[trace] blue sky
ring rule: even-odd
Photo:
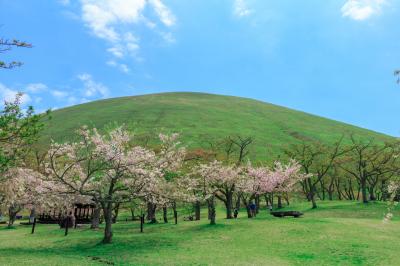
[[[63,107],[97,99],[169,91],[196,91],[249,97],[315,114],[393,135],[400,136],[400,85],[396,84],[393,73],[396,68],[400,68],[400,0],[174,0],[0,0],[0,38],[16,38],[32,42],[34,49],[16,49],[0,55],[3,60],[19,60],[25,63],[21,68],[0,71],[0,97],[7,100],[17,91],[26,92],[24,103],[35,106],[37,110]]]

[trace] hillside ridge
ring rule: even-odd
[[[373,138],[380,142],[394,139],[393,137],[377,132],[334,120],[250,98],[195,92],[167,92],[105,99],[63,108],[53,111],[52,117],[44,133],[43,142],[52,139],[59,141],[64,141],[70,139],[76,129],[83,125],[104,129],[112,125],[124,125],[138,136],[148,135],[155,136],[158,131],[166,133],[177,132],[182,135],[182,141],[191,148],[205,148],[205,143],[229,136],[252,136],[255,140],[253,147],[253,157],[265,156],[267,150],[273,154],[280,154],[283,145],[313,140],[332,143],[340,138],[343,134],[347,135],[353,133],[361,138]]]

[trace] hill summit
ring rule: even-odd
[[[100,129],[123,124],[139,138],[145,138],[154,139],[159,132],[168,133],[177,132],[182,135],[182,141],[190,148],[206,148],[208,142],[231,136],[250,136],[254,138],[250,157],[254,159],[262,159],[266,156],[279,154],[283,146],[293,143],[316,140],[328,143],[336,141],[344,134],[353,133],[362,138],[373,138],[379,141],[391,140],[389,136],[355,126],[279,106],[247,98],[199,93],[180,93],[165,93],[107,99],[82,104],[54,111],[42,138],[43,143],[51,139],[60,142],[70,139],[76,129],[83,125],[86,125]]]

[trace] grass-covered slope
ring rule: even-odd
[[[289,209],[301,210],[305,215],[301,218],[275,218],[269,215],[264,207],[255,219],[247,219],[245,210],[241,210],[238,220],[227,220],[223,218],[225,211],[220,207],[217,211],[217,226],[208,225],[206,209],[202,211],[202,220],[194,222],[184,222],[181,217],[188,214],[181,211],[178,225],[174,225],[170,212],[170,224],[145,225],[143,233],[139,233],[139,222],[125,221],[125,217],[129,217],[127,212],[121,213],[119,221],[113,225],[114,234],[113,243],[109,245],[101,245],[103,230],[93,231],[87,227],[70,230],[68,236],[56,225],[37,225],[34,236],[30,234],[30,226],[18,226],[14,229],[8,229],[0,224],[0,265],[319,265],[400,265],[400,229],[399,212],[395,211],[395,220],[386,224],[381,221],[386,208],[386,203],[372,203],[368,205],[356,202],[339,202],[321,202],[318,209],[311,210],[308,203],[293,203]]]
[[[260,159],[267,154],[277,154],[284,145],[305,140],[320,140],[326,142],[334,142],[343,134],[351,132],[361,137],[368,138],[375,138],[380,141],[390,139],[390,137],[368,130],[316,116],[263,102],[244,98],[198,93],[164,93],[130,97],[116,98],[92,102],[54,111],[53,117],[43,137],[46,142],[50,137],[57,141],[62,141],[69,138],[78,127],[84,124],[102,129],[112,123],[124,124],[139,136],[147,134],[153,137],[159,132],[171,133],[178,132],[182,134],[183,141],[190,147],[206,147],[205,141],[234,135],[251,136],[255,138],[252,155]]]

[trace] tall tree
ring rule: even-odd
[[[302,182],[303,189],[308,199],[312,204],[312,208],[317,208],[316,199],[317,190],[317,185],[324,181],[323,179],[328,173],[331,170],[337,159],[348,151],[344,149],[341,149],[341,144],[343,137],[339,141],[330,146],[319,143],[308,143],[304,142],[299,145],[293,145],[284,152],[291,158],[295,159],[302,167],[306,174],[314,174],[306,179]]]
[[[164,179],[164,170],[177,164],[181,160],[175,156],[182,154],[171,149],[163,149],[157,156],[155,152],[139,146],[135,146],[129,133],[121,128],[116,129],[107,134],[101,135],[96,129],[90,130],[83,128],[77,133],[80,138],[78,142],[59,144],[53,143],[48,154],[49,160],[47,168],[48,177],[53,181],[64,187],[63,194],[76,193],[89,197],[102,208],[105,221],[105,226],[103,243],[112,243],[112,225],[113,211],[118,205],[149,194],[151,192],[157,191],[159,182]],[[171,139],[163,136],[161,142],[169,141]]]
[[[351,145],[350,152],[338,166],[356,179],[360,186],[363,203],[368,203],[368,192],[370,193],[371,199],[375,200],[374,189],[377,184],[380,177],[387,175],[392,175],[398,171],[398,167],[394,164],[398,161],[398,152],[394,145],[388,143],[379,145],[375,144],[373,140],[369,140],[365,141],[358,139],[352,135],[351,138],[352,143]],[[367,190],[369,185],[369,191]]]
[[[1,173],[12,167],[17,166],[24,158],[31,149],[34,142],[38,140],[39,134],[44,127],[43,120],[49,113],[49,112],[42,114],[35,114],[33,107],[31,105],[24,111],[21,105],[22,94],[18,93],[16,96],[14,101],[10,102],[6,101],[3,110],[0,111],[0,181],[5,178]]]

